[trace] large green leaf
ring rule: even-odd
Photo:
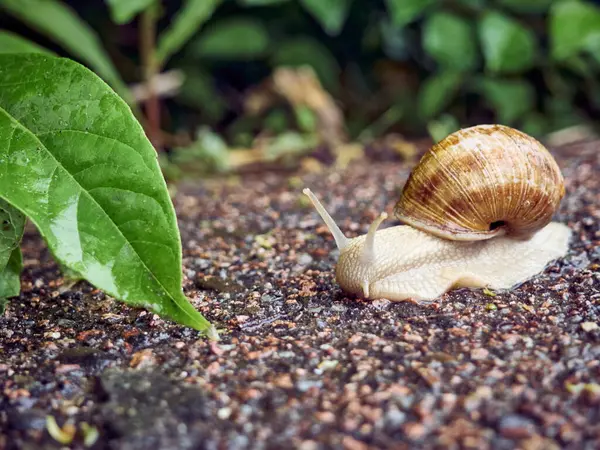
[[[435,4],[436,0],[386,0],[387,8],[391,16],[394,25],[399,26],[403,26],[415,20],[431,5]]]
[[[0,0],[0,7],[4,9],[30,26],[58,43],[72,54],[85,63],[104,79],[129,103],[133,101],[130,93],[103,47],[100,40],[93,29],[87,24],[68,6],[56,0]]]
[[[418,94],[418,107],[421,118],[426,119],[432,118],[442,112],[454,99],[462,81],[462,74],[454,72],[445,72],[432,76],[425,80]]]
[[[515,80],[483,79],[480,84],[480,89],[488,102],[492,107],[497,115],[498,122],[507,125],[513,124],[525,114],[535,109],[535,92],[531,84],[524,80],[519,79]]]
[[[206,30],[198,40],[193,45],[193,51],[200,56],[222,59],[240,59],[247,60],[262,56],[266,53],[269,45],[269,36],[263,24],[257,20],[249,18],[231,18],[215,23],[211,28]]]
[[[335,35],[339,34],[344,24],[348,14],[350,6],[352,0],[300,0],[300,2],[303,6],[321,25],[325,32],[331,35]]]
[[[0,89],[0,196],[27,215],[38,228],[55,256],[65,265],[79,273],[94,285],[120,300],[145,307],[163,316],[203,331],[210,330],[210,324],[188,301],[182,292],[181,245],[174,209],[158,165],[155,151],[128,107],[106,84],[84,67],[70,60],[34,54],[22,55],[0,55],[0,86],[11,88]]]
[[[551,9],[549,30],[551,46],[551,53],[553,58],[557,60],[563,60],[576,55],[579,52],[584,49],[590,44],[594,50],[593,45],[597,40],[600,33],[600,8],[592,4],[586,2],[572,1],[556,3]]]
[[[172,21],[171,25],[163,33],[160,37],[157,50],[156,57],[158,63],[163,64],[187,42],[193,35],[212,15],[222,0],[187,0]]]
[[[510,17],[500,12],[490,12],[485,14],[479,23],[479,33],[487,69],[492,72],[501,73],[518,73],[528,69],[533,65],[537,50],[535,37],[532,31]]]
[[[108,4],[110,6],[111,16],[114,22],[120,24],[124,24],[129,22],[137,15],[145,10],[153,4],[157,0],[105,0]]]
[[[426,21],[423,32],[423,45],[428,54],[432,56],[443,69],[447,69],[466,70],[471,69],[477,64],[477,49],[473,31],[470,24],[464,19],[456,15],[444,12],[432,14]]]
[[[53,54],[50,51],[20,36],[10,32],[2,30],[0,30],[0,53],[40,53]]]

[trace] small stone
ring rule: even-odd
[[[474,360],[483,360],[487,358],[489,354],[488,350],[487,350],[483,348],[478,348],[471,351],[471,358]]]
[[[409,439],[414,441],[415,440],[419,440],[423,438],[426,432],[425,428],[421,423],[411,422],[406,424],[402,427],[404,432]]]
[[[156,357],[151,349],[143,349],[133,354],[130,363],[130,367],[140,369],[154,366],[158,363]]]
[[[223,407],[225,408],[220,408],[217,412],[217,417],[222,420],[227,420],[230,416],[232,412],[231,408]]]
[[[308,254],[306,253],[304,253],[299,256],[297,261],[298,261],[299,264],[305,266],[310,264],[313,262],[313,258]]]
[[[595,322],[588,322],[590,321],[581,323],[581,328],[586,332],[594,331],[595,330],[599,329],[599,325]]]
[[[503,417],[500,421],[499,426],[499,430],[502,435],[503,436],[510,439],[522,439],[527,438],[533,435],[535,431],[535,427],[531,420],[522,416],[513,414]]]
[[[395,407],[386,412],[384,416],[384,422],[387,429],[394,430],[396,429],[405,422],[406,418],[406,414]]]

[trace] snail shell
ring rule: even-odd
[[[432,147],[413,170],[394,209],[396,217],[403,222],[416,228],[445,239],[466,241],[483,240],[502,234],[526,238],[549,223],[565,193],[564,180],[556,161],[544,146],[529,135],[509,127],[500,125],[480,125],[455,132]]]

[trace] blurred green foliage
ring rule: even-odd
[[[389,0],[382,2],[362,0],[243,0],[224,3],[190,44],[178,62],[188,75],[182,96],[187,104],[196,107],[205,123],[225,126],[225,130],[237,130],[232,124],[241,114],[235,94],[265,78],[278,66],[312,65],[325,88],[333,94],[343,109],[351,136],[369,136],[372,125],[393,109],[395,121],[377,132],[394,130],[419,133],[425,130],[440,137],[461,126],[484,122],[497,122],[515,126],[537,135],[582,122],[590,122],[600,108],[600,9],[594,2],[579,0]]]
[[[209,126],[219,131],[229,142],[242,142],[274,121],[272,112],[249,118],[243,103],[249,89],[267,80],[277,67],[311,65],[321,82],[341,106],[350,138],[367,137],[390,131],[444,135],[461,126],[485,122],[496,122],[514,126],[536,136],[581,122],[592,123],[600,108],[600,8],[594,1],[574,0],[187,0],[180,1],[138,0],[106,0],[94,8],[71,0],[69,8],[57,0],[0,0],[0,7],[62,45],[65,50],[88,65],[119,90],[121,83],[93,30],[83,30],[87,18],[101,6],[117,27],[139,27],[136,17],[149,8],[156,8],[160,16],[156,58],[158,66],[182,69],[186,78],[178,96],[167,104],[171,128]],[[277,112],[278,128],[297,126],[297,118]],[[104,26],[98,33],[102,41],[113,30]],[[70,8],[76,9],[82,16],[77,18]]]

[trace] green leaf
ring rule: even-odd
[[[387,8],[392,18],[393,24],[400,27],[405,25],[419,18],[429,6],[433,5],[437,2],[434,0],[386,0]]]
[[[197,172],[206,173],[223,172],[229,168],[229,163],[230,151],[225,141],[208,127],[203,126],[198,130],[195,142],[186,148],[179,148],[175,150],[173,159],[175,164],[184,165],[188,170],[196,165]]]
[[[0,199],[0,313],[3,313],[5,300],[12,297],[18,296],[20,292],[20,274],[22,266],[22,259],[19,247],[24,231],[26,219],[22,213],[4,200]]]
[[[20,211],[9,204],[4,200],[0,199],[0,268],[6,265],[10,257],[11,252],[18,247],[23,235],[26,218]]]
[[[22,256],[20,248],[16,247],[10,254],[8,261],[4,268],[0,272],[0,314],[3,313],[6,300],[20,295],[20,277],[22,269]]]
[[[333,36],[338,35],[342,29],[348,14],[351,0],[300,0],[300,2],[307,11],[319,22],[326,33]]]
[[[479,23],[479,33],[486,64],[486,70],[497,73],[519,73],[528,69],[533,65],[537,50],[535,37],[533,33],[518,22],[508,16],[498,12],[490,12],[485,14]]]
[[[30,26],[58,43],[65,49],[85,63],[104,79],[129,103],[133,102],[131,95],[101,44],[100,40],[92,28],[79,18],[73,10],[66,5],[56,0],[0,0],[0,8],[4,9]]]
[[[276,66],[281,66],[298,67],[308,65],[314,70],[321,82],[328,90],[335,91],[338,86],[338,79],[340,71],[339,65],[327,48],[316,40],[308,37],[299,37],[281,43],[277,45],[271,60],[272,65]]]
[[[551,4],[553,0],[499,0],[499,4],[519,13],[542,13],[547,11]]]
[[[259,57],[265,54],[268,49],[269,43],[269,37],[262,23],[256,20],[249,18],[230,18],[216,23],[209,29],[207,29],[193,45],[192,50],[196,55],[218,59],[248,60]]]
[[[124,24],[129,22],[137,15],[142,12],[155,3],[155,0],[104,0],[109,4],[112,20],[118,24]]]
[[[484,96],[496,113],[498,122],[504,124],[509,125],[513,124],[525,114],[535,109],[535,92],[531,84],[523,80],[512,80],[482,79],[480,88]]]
[[[181,245],[174,209],[158,165],[155,151],[128,107],[107,85],[84,67],[70,60],[34,54],[0,55],[0,86],[11,86],[0,91],[0,196],[27,215],[37,227],[58,260],[113,297],[133,305],[143,306],[160,315],[205,332],[210,331],[210,323],[191,305],[182,292]]]
[[[52,52],[30,41],[10,32],[1,30],[0,33],[0,53],[43,53],[51,55]]]
[[[595,41],[600,33],[600,9],[596,6],[587,2],[569,1],[554,4],[550,12],[549,27],[551,54],[553,59],[558,60],[563,60],[575,55],[586,47],[590,41]]]
[[[424,26],[423,33],[423,45],[427,53],[444,69],[467,70],[474,68],[477,62],[477,50],[473,31],[469,23],[464,19],[451,13],[440,12],[432,15],[428,18]]]
[[[173,19],[171,25],[162,34],[159,39],[156,55],[156,59],[160,65],[164,65],[168,59],[182,47],[194,34],[213,14],[216,9],[223,0],[186,0],[184,5]]]
[[[420,116],[424,119],[430,119],[442,112],[453,100],[462,82],[462,75],[455,72],[445,72],[438,75],[432,76],[426,79],[418,94],[418,104]]]

